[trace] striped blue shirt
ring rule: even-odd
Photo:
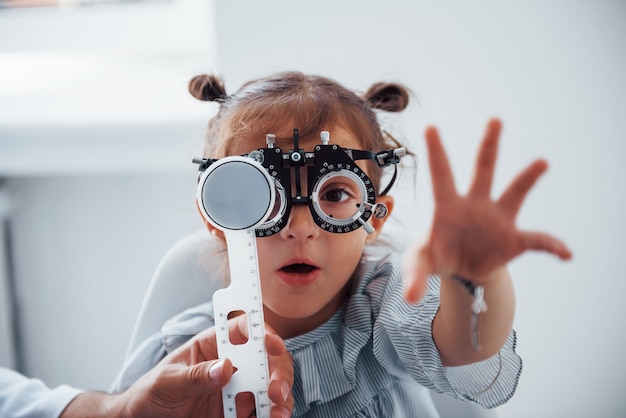
[[[487,408],[495,407],[506,402],[514,394],[522,367],[521,359],[515,352],[516,337],[513,330],[499,354],[485,361],[462,367],[444,368],[432,337],[432,322],[439,306],[439,278],[431,277],[426,295],[414,306],[404,300],[399,256],[392,254],[383,256],[364,257],[358,270],[350,298],[325,324],[310,332],[285,341],[294,361],[294,380],[293,393],[295,400],[293,417],[438,417],[437,412],[429,395],[430,390],[477,403]],[[165,323],[160,332],[145,341],[129,358],[118,375],[111,390],[116,391],[125,389],[172,351],[199,332],[214,325],[212,302],[207,302],[180,314]]]

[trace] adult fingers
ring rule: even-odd
[[[292,415],[292,410],[286,407],[282,407],[274,406],[271,411],[270,418],[290,418]]]
[[[276,356],[284,354],[287,350],[283,339],[279,336],[266,324],[266,336],[265,338],[268,355],[272,356]]]
[[[165,362],[178,363],[183,363],[190,365],[207,360],[213,360],[217,358],[217,351],[215,330],[214,326],[201,332],[188,341],[182,346],[176,349],[171,355],[166,357]]]
[[[272,402],[272,411],[276,411],[276,413],[272,412],[272,416],[278,415],[279,416],[286,416],[291,417],[294,404],[294,399],[292,393],[292,384],[290,384],[285,380],[276,378],[271,381],[268,390],[269,397]]]
[[[243,312],[238,312],[236,317],[228,321],[230,342],[234,345],[238,345],[246,343],[248,340],[248,316]]]
[[[232,363],[227,359],[220,359],[203,362],[189,366],[172,366],[178,370],[173,373],[169,373],[164,384],[168,386],[169,393],[176,393],[180,396],[181,400],[192,395],[208,395],[218,393],[222,388],[231,379],[233,372]]]
[[[255,395],[251,392],[240,392],[235,396],[236,406],[236,414],[237,418],[245,418],[256,417],[255,412],[256,408]]]
[[[242,314],[231,320],[229,320],[229,337],[232,344],[237,345],[246,343],[248,339],[248,330],[247,315]],[[282,338],[266,323],[265,326],[266,330],[265,339],[266,349],[269,355],[280,355],[286,352],[286,347]]]
[[[495,166],[498,150],[498,142],[501,129],[501,122],[497,119],[492,119],[487,126],[485,134],[480,146],[477,156],[473,179],[469,191],[471,195],[483,197],[489,197],[492,184]]]
[[[285,351],[282,355],[269,357],[270,373],[270,384],[268,390],[269,397],[274,404],[273,410],[276,410],[276,415],[285,417],[285,411],[289,413],[286,416],[291,416],[291,412],[293,408],[294,401],[292,391],[294,376],[293,361],[289,352]]]

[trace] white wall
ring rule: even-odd
[[[516,396],[499,410],[502,417],[556,417],[619,416],[626,406],[621,390],[624,386],[626,341],[622,323],[626,317],[626,287],[620,261],[624,247],[626,202],[624,192],[626,145],[626,4],[622,1],[527,1],[523,2],[475,1],[322,1],[310,2],[284,0],[268,2],[249,1],[217,2],[220,71],[231,90],[249,78],[276,70],[297,69],[331,76],[360,91],[379,79],[406,82],[418,97],[400,119],[398,129],[424,160],[423,127],[434,122],[440,128],[461,188],[466,186],[478,141],[489,116],[501,116],[504,124],[495,188],[497,194],[527,163],[540,156],[548,159],[552,168],[531,193],[519,216],[520,227],[548,231],[566,240],[576,256],[567,264],[541,254],[524,255],[511,264],[518,296],[516,325],[524,368]],[[416,200],[410,186],[401,191],[404,204],[400,215],[415,236],[425,232],[432,208],[426,162],[419,167]],[[410,175],[403,180],[411,185]]]
[[[143,3],[82,8],[11,10],[0,10],[0,177],[3,197],[8,197],[9,232],[17,296],[15,313],[4,302],[0,314],[0,335],[12,335],[5,321],[17,313],[19,350],[14,358],[3,351],[0,362],[17,365],[25,374],[38,377],[53,386],[63,382],[89,389],[107,389],[122,362],[134,322],[153,271],[165,251],[181,236],[202,227],[193,202],[197,169],[190,160],[201,151],[202,138],[211,110],[201,105],[185,91],[189,77],[215,65],[213,2],[202,0],[175,0],[155,4]]]
[[[156,94],[135,113],[126,103],[134,103],[133,89],[117,89],[124,111],[114,112],[117,127],[132,122],[141,133],[110,144],[132,156],[116,167],[114,154],[96,159],[95,170],[85,169],[82,156],[91,148],[76,138],[53,143],[84,151],[61,167],[52,179],[32,166],[35,172],[8,170],[17,206],[13,223],[26,343],[27,371],[55,384],[63,381],[86,387],[105,388],[119,364],[145,287],[158,258],[175,238],[198,226],[190,196],[190,171],[185,167],[211,107],[179,100],[167,82],[183,90],[187,76],[212,67],[224,76],[231,91],[247,79],[276,70],[295,69],[332,76],[354,89],[363,90],[380,79],[405,82],[418,96],[406,113],[389,121],[421,157],[416,184],[408,173],[395,194],[402,202],[396,216],[410,229],[403,242],[426,231],[432,208],[422,133],[427,123],[439,125],[461,188],[466,185],[477,143],[489,116],[501,116],[504,126],[495,188],[498,193],[516,173],[537,156],[548,158],[552,168],[533,191],[519,216],[520,227],[545,230],[565,239],[575,253],[574,260],[566,264],[541,254],[526,254],[511,264],[518,296],[516,325],[524,368],[516,396],[499,410],[502,417],[548,416],[552,417],[617,416],[626,406],[621,392],[626,368],[621,361],[626,345],[622,324],[626,315],[625,286],[618,263],[624,246],[624,179],[626,87],[626,5],[620,1],[529,1],[503,4],[494,0],[429,2],[392,0],[296,1],[216,1],[218,62],[205,58],[196,61],[187,54],[183,68],[174,66],[162,79],[169,105],[162,104],[150,82],[139,87]],[[11,143],[17,132],[41,132],[27,124],[33,115],[18,116],[17,108],[28,111],[27,98],[9,98],[0,98],[0,160],[4,164],[29,156],[22,139]],[[171,133],[158,140],[161,123],[180,130],[185,143],[179,151]],[[140,169],[132,170],[143,150],[160,162],[151,171],[143,162]],[[55,150],[39,134],[31,149]],[[48,111],[35,99],[32,111],[43,118]],[[145,69],[147,60],[125,59],[125,63]],[[177,62],[171,58],[155,61],[154,69]],[[1,115],[8,113],[23,123],[17,128]],[[68,123],[80,106],[69,105]],[[89,112],[84,119],[108,124]],[[167,119],[168,110],[181,107],[173,119]],[[76,128],[89,132],[89,123]],[[83,96],[70,94],[74,102]],[[54,157],[65,158],[60,149]]]
[[[21,356],[26,374],[43,378],[50,386],[66,382],[83,388],[107,389],[122,362],[133,325],[150,278],[158,262],[170,245],[186,233],[200,228],[193,202],[194,174],[167,172],[77,176],[55,176],[51,178],[12,178],[7,186],[16,210],[12,223],[13,250],[21,328]]]

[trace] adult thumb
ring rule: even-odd
[[[199,363],[191,366],[187,366],[180,383],[179,388],[184,393],[199,395],[209,395],[220,391],[225,384],[229,381],[233,373],[232,363],[227,359],[219,359]]]

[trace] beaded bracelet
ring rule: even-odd
[[[470,327],[472,347],[475,351],[479,351],[481,347],[479,343],[478,326],[479,318],[480,314],[487,311],[487,306],[484,300],[484,287],[480,285],[476,285],[470,280],[459,275],[453,274],[451,277],[455,280],[459,281],[468,292],[473,296],[472,307],[472,315]]]

